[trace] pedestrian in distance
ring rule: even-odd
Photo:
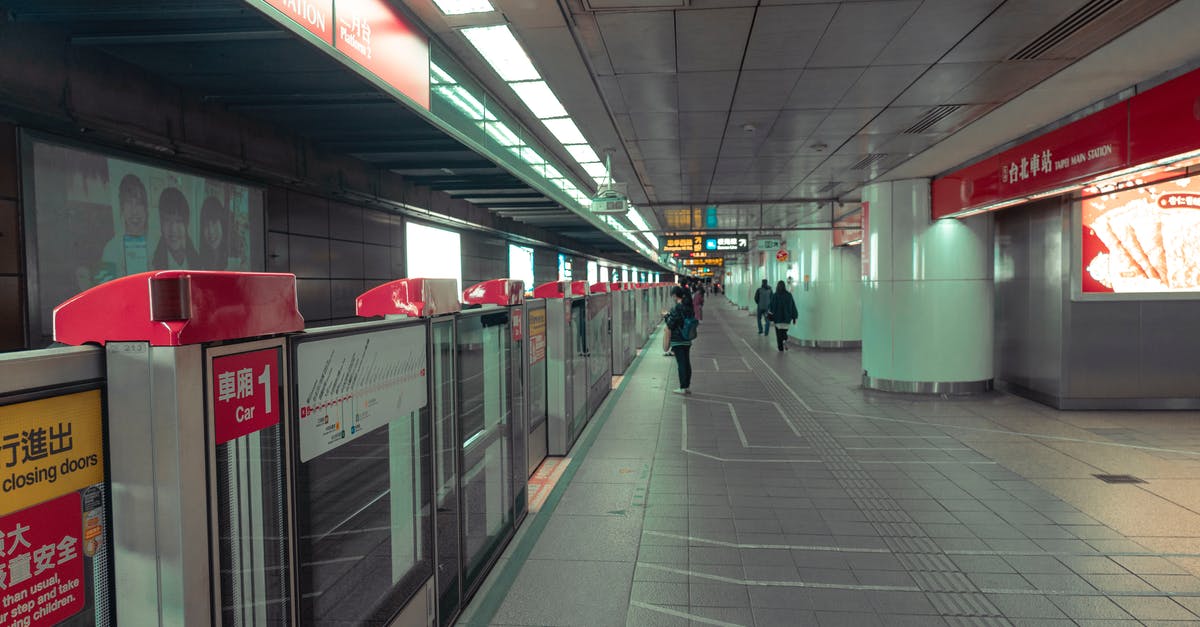
[[[757,310],[757,317],[758,333],[764,335],[769,335],[771,321],[769,315],[772,292],[767,279],[763,278],[761,287],[757,289],[754,295],[754,300]]]
[[[672,291],[676,304],[665,316],[665,322],[670,334],[670,345],[676,360],[680,387],[672,391],[677,394],[690,394],[690,387],[692,372],[690,360],[690,350],[692,342],[689,338],[688,329],[694,330],[697,323],[690,293],[688,289],[678,285]]]
[[[702,315],[705,297],[705,291],[704,284],[700,282],[696,282],[694,286],[692,297],[692,301],[695,312],[695,317],[698,321],[703,319]]]
[[[769,319],[775,323],[777,345],[779,352],[786,351],[787,344],[789,326],[797,320],[798,312],[792,295],[787,291],[784,281],[778,281],[775,293],[770,298],[769,309]]]

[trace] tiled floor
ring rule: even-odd
[[[858,352],[776,351],[773,340],[754,334],[754,320],[714,297],[693,354],[695,395],[685,398],[666,392],[675,386],[673,360],[652,353],[642,357],[606,416],[602,412],[573,453],[575,467],[536,518],[530,518],[460,623],[475,625],[1077,625],[1200,624],[1200,416],[1194,413],[1060,412],[1004,393],[954,400],[873,393],[861,390]],[[1147,483],[1107,484],[1095,474],[1133,474]]]

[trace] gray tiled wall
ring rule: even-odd
[[[24,282],[21,259],[20,206],[18,199],[18,164],[17,145],[14,126],[0,123],[0,351],[25,348],[24,325],[24,309],[21,286]]]
[[[340,322],[354,318],[354,299],[365,290],[404,275],[403,220],[400,216],[373,209],[360,207],[280,188],[270,188],[268,192],[268,271],[293,272],[297,277],[299,307],[309,327]]]

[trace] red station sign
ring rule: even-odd
[[[249,352],[217,357],[212,359],[212,396],[210,400],[213,410],[215,442],[219,445],[280,423],[279,374],[279,348],[269,348]]]
[[[364,69],[426,109],[430,108],[430,59],[428,39],[418,28],[400,14],[385,0],[257,0],[275,9],[266,13],[278,21],[293,22],[317,37],[325,44],[340,52]]]
[[[430,108],[429,48],[427,39],[411,24],[402,18],[383,0],[336,0],[337,35],[335,48],[378,77],[425,108]]]
[[[83,610],[86,604],[82,531],[82,499],[77,491],[0,518],[0,612],[0,625],[20,625],[31,627],[55,625]]]
[[[265,0],[265,2],[273,7],[329,45],[333,45],[333,0]]]
[[[1159,160],[1176,158],[1200,151],[1200,104],[1195,95],[1200,89],[1200,70],[1189,73],[1021,144],[1000,154],[937,178],[932,184],[932,215],[935,219],[1011,201],[1016,203],[1040,194],[1051,194],[1083,185],[1097,177],[1121,172],[1128,168],[1152,165]]]

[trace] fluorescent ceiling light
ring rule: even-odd
[[[607,172],[604,164],[597,162],[592,162],[590,163],[582,163],[580,164],[584,170],[594,181],[598,186],[606,180],[607,176]]]
[[[540,76],[527,55],[515,38],[507,25],[466,28],[460,31],[500,76],[506,81],[540,80]]]
[[[535,80],[534,81],[514,82],[509,84],[520,98],[537,118],[555,118],[567,116],[566,110],[545,81]]]
[[[491,12],[495,10],[488,0],[433,0],[439,9],[446,15],[459,15],[475,13]]]
[[[555,118],[542,120],[553,136],[562,144],[586,144],[587,141],[571,118]]]
[[[660,246],[659,240],[656,235],[648,231],[647,231],[642,233],[642,234],[652,246],[654,249],[658,249]]]
[[[565,148],[578,163],[599,162],[600,160],[598,156],[592,148],[586,144],[574,144],[572,145],[566,145]]]
[[[626,217],[635,227],[642,231],[649,231],[651,230],[641,215],[632,204],[627,212]]]

